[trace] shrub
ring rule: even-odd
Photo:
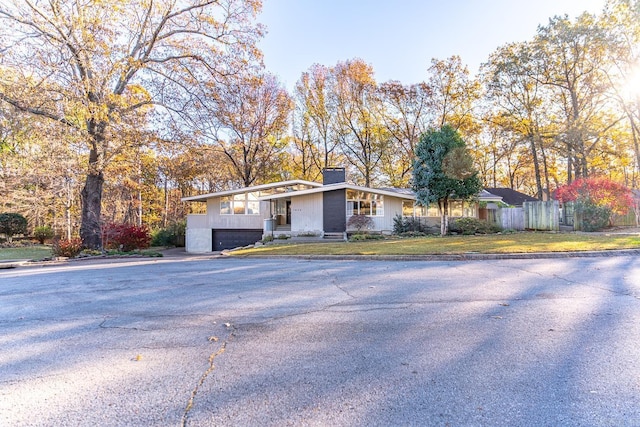
[[[176,241],[175,236],[168,228],[158,229],[153,231],[150,246],[174,246]]]
[[[366,236],[367,235],[358,233],[359,234],[354,234],[350,236],[349,240],[352,241],[362,241],[366,240]]]
[[[103,247],[110,249],[118,249],[127,252],[137,249],[141,249],[148,248],[151,241],[151,237],[148,228],[145,226],[139,226],[127,224],[108,224],[103,227]]]
[[[477,219],[475,218],[466,217],[462,218],[458,218],[454,221],[452,223],[450,228],[452,232],[457,232],[464,235],[483,234],[487,234],[496,233],[500,231],[499,227],[482,220]]]
[[[374,233],[354,233],[356,234],[352,234],[349,238],[350,241],[356,241],[375,240],[381,240],[385,238],[382,234]]]
[[[585,202],[577,203],[576,210],[581,218],[582,230],[588,232],[598,231],[603,229],[610,223],[611,213],[611,208],[604,206],[599,206],[593,203]]]
[[[403,217],[400,215],[396,215],[393,220],[394,224],[393,232],[397,235],[406,235],[406,233],[419,233],[422,235],[426,235],[430,231],[428,226],[424,225],[419,218],[411,217]]]
[[[80,238],[73,238],[68,240],[64,239],[55,240],[53,244],[52,250],[53,256],[63,257],[67,257],[71,258],[77,256],[81,252],[83,247],[82,242]]]
[[[155,230],[152,233],[152,238],[150,244],[152,246],[184,246],[184,241],[183,237],[185,234],[186,223],[183,221],[173,223],[167,227]]]
[[[12,240],[12,236],[18,234],[27,234],[27,221],[24,216],[18,213],[0,213],[0,233],[6,235],[9,242],[13,241]]]
[[[351,229],[355,229],[359,231],[367,230],[373,228],[374,223],[372,218],[368,216],[364,215],[352,215],[347,222],[347,227]]]
[[[34,229],[33,236],[36,240],[38,240],[40,244],[44,244],[45,241],[54,237],[54,232],[52,228],[48,226],[40,226],[42,227],[37,227]]]

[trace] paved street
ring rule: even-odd
[[[615,257],[454,262],[332,261],[173,258],[75,262],[64,265],[0,270],[0,426],[271,426],[294,425],[380,426],[397,425],[472,426],[640,426],[640,260],[633,256]]]

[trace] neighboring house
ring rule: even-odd
[[[539,199],[517,191],[510,188],[485,188],[485,191],[494,195],[502,198],[502,202],[510,206],[517,207],[522,207],[524,202],[540,201]]]
[[[345,183],[345,168],[328,168],[323,171],[323,184],[300,180],[286,181],[184,198],[181,200],[191,202],[207,202],[206,214],[187,215],[186,252],[210,252],[253,244],[268,235],[304,236],[321,238],[336,237],[344,239],[349,230],[347,226],[349,218],[354,215],[365,215],[372,218],[373,227],[371,232],[392,233],[394,216],[433,217],[433,224],[439,224],[437,209],[415,206],[415,196],[411,190],[387,188],[376,189]],[[452,201],[450,216],[477,216],[477,203]],[[487,197],[492,200],[499,200],[494,196],[483,192],[479,198]]]

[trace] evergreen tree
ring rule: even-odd
[[[422,207],[437,202],[441,218],[441,236],[447,235],[448,230],[448,212],[450,199],[467,200],[475,197],[483,187],[476,171],[473,166],[471,157],[467,152],[464,142],[456,130],[446,124],[439,131],[431,130],[422,136],[416,148],[416,157],[414,161],[412,185],[413,189],[416,194],[416,203]]]

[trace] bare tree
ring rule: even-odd
[[[194,121],[189,125],[206,141],[213,142],[208,147],[222,152],[226,158],[230,173],[240,185],[249,186],[261,181],[267,181],[279,175],[287,142],[288,119],[292,108],[292,100],[275,76],[265,73],[250,75],[242,73],[226,77],[222,85],[210,85],[207,91],[196,106],[199,111]]]

